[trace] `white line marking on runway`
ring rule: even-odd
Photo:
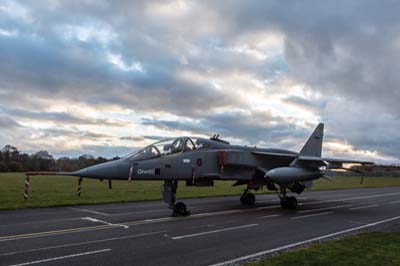
[[[163,208],[165,209],[149,210],[141,211],[134,211],[118,213],[112,213],[108,215],[111,216],[115,216],[132,215],[140,215],[150,213],[156,213],[165,212],[169,210],[167,209]]]
[[[400,199],[399,201],[393,201],[388,204],[395,204],[400,203]]]
[[[373,198],[389,196],[398,195],[400,194],[400,192],[398,192],[394,193],[378,194],[366,196],[361,196],[345,198],[338,199],[332,200],[326,200],[307,203],[304,204],[312,204],[328,202],[337,202],[349,200],[360,199],[364,199]]]
[[[26,250],[13,252],[0,254],[0,256],[5,256],[18,254],[31,252],[54,249],[67,247],[83,245],[97,243],[112,241],[117,240],[146,236],[164,233],[168,231],[158,231],[156,232],[144,233],[140,234],[124,236],[120,237],[109,238],[97,240],[82,242],[80,242],[69,244],[54,246],[41,248]]]
[[[343,205],[328,207],[320,208],[307,210],[299,211],[296,212],[298,213],[306,213],[311,212],[324,210],[335,209],[340,208],[354,206],[351,204],[345,204],[347,205]]]
[[[115,224],[101,220],[90,217],[85,217],[81,219],[84,220],[88,220],[94,222],[96,222],[112,226],[120,226],[126,229],[130,228],[129,227],[129,226],[122,224]]]
[[[87,212],[95,214],[101,214],[99,215],[109,216],[109,214],[95,211],[87,209],[79,208],[71,207],[67,207],[70,209],[77,210],[83,212]]]
[[[316,213],[316,214],[305,215],[292,217],[290,218],[294,220],[296,219],[299,219],[312,217],[317,216],[325,215],[334,213],[333,211],[329,211],[329,212]]]
[[[330,238],[336,236],[363,229],[400,219],[400,215],[395,217],[367,224],[361,226],[355,227],[329,234],[317,237],[302,241],[275,248],[244,256],[240,257],[230,260],[210,265],[211,266],[221,266],[228,265],[257,257],[266,255],[296,247],[314,242]]]
[[[376,207],[380,205],[378,204],[371,204],[373,205],[368,205],[359,207],[349,208],[349,210],[357,210],[362,209]]]
[[[194,237],[203,235],[216,233],[226,231],[234,230],[251,227],[256,226],[258,226],[258,224],[248,224],[250,225],[246,225],[240,226],[227,228],[216,230],[209,231],[192,234],[180,236],[171,237],[172,240],[177,240],[185,238]]]
[[[164,221],[175,220],[179,218],[171,217],[166,217],[162,218],[148,219],[142,221],[138,220],[140,221],[134,221],[130,223],[133,224],[133,225],[137,223],[145,223],[160,222]]]
[[[283,215],[281,214],[273,214],[271,215],[267,215],[258,217],[256,218],[262,219],[276,217]]]
[[[0,227],[7,227],[14,226],[19,225],[17,226],[29,224],[30,225],[34,224],[47,223],[53,223],[63,221],[67,221],[80,220],[85,217],[75,217],[77,218],[72,218],[58,219],[44,220],[40,221],[24,222],[18,223],[6,224],[0,225]]]
[[[132,214],[139,215],[145,213],[154,213],[165,212],[169,210],[165,208],[161,208],[163,209],[147,210],[142,210],[126,212],[118,213],[111,213],[107,215],[114,216],[128,215]],[[231,205],[232,207],[232,203],[228,203],[226,204],[214,204],[198,206],[192,206],[191,209],[203,209],[211,207],[209,206],[216,207],[220,206],[223,207],[228,207]]]
[[[58,260],[70,258],[82,256],[94,254],[104,252],[108,252],[112,250],[109,248],[107,249],[106,249],[91,251],[82,253],[78,253],[64,256],[51,258],[35,261],[23,263],[11,265],[12,266],[19,266],[36,264],[46,262]]]
[[[361,196],[346,198],[340,200],[362,199],[369,198],[383,197],[388,196],[399,195],[400,193],[400,192],[395,192],[397,193],[391,193],[381,194],[377,194],[365,196]]]

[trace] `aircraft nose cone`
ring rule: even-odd
[[[96,165],[90,166],[77,171],[73,173],[73,175],[90,178],[97,178],[101,179],[112,178],[115,174],[117,166],[116,161],[109,161],[111,162],[107,162]]]

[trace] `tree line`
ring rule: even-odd
[[[43,150],[32,154],[23,153],[18,150],[18,148],[11,145],[5,145],[0,152],[0,172],[17,172],[40,171],[74,171],[89,166],[108,161],[111,159],[109,159],[102,157],[95,157],[88,154],[84,154],[76,158],[65,157],[55,158],[47,151]],[[119,157],[113,157],[111,160],[119,159]]]

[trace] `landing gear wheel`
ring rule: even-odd
[[[252,193],[248,193],[246,194],[242,196],[241,196],[240,200],[242,204],[247,205],[254,205],[255,203],[255,199],[256,201],[255,195]]]
[[[287,201],[282,199],[280,200],[281,208],[283,209],[287,209]]]
[[[290,197],[286,197],[286,199],[281,199],[281,207],[284,209],[288,209],[295,210],[297,207],[297,201],[296,197],[292,196]]]
[[[163,196],[163,198],[164,202],[168,204],[170,209],[174,210],[173,211],[172,215],[173,217],[178,216],[183,216],[190,215],[190,214],[189,210],[188,212],[186,206],[183,202],[179,202],[175,203],[176,197],[176,193],[178,185],[178,181],[174,180],[165,180],[163,186],[162,184],[161,189]]]
[[[177,202],[174,206],[173,210],[173,214],[171,215],[176,216],[186,216],[191,214],[189,213],[191,212],[187,211],[186,205],[182,202]]]
[[[292,196],[287,198],[288,209],[294,210],[297,209],[297,201],[296,197]]]

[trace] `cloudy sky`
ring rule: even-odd
[[[398,1],[265,1],[97,1],[0,1],[0,145],[11,144],[26,152],[46,150],[57,156],[75,156],[85,153],[105,156],[124,155],[133,149],[165,136],[190,135],[209,136],[216,132],[233,143],[299,150],[318,122],[324,122],[326,133],[323,155],[369,159],[382,162],[398,162],[400,158],[400,22]]]

